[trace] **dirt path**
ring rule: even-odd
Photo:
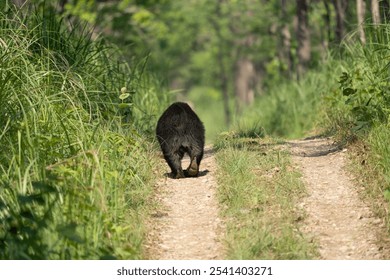
[[[302,231],[318,245],[321,259],[387,259],[390,255],[390,244],[379,244],[380,236],[384,231],[384,222],[372,214],[368,205],[361,201],[359,194],[360,190],[353,185],[350,175],[345,171],[345,151],[342,151],[328,139],[307,139],[288,142],[295,163],[301,170],[308,194],[299,206],[306,214],[301,227]],[[223,241],[223,224],[217,215],[219,211],[216,196],[216,189],[217,185],[215,176],[216,164],[210,147],[207,147],[201,166],[201,174],[198,178],[170,179],[165,176],[158,182],[156,199],[161,207],[159,211],[153,214],[147,251],[150,259],[224,259]],[[187,158],[183,163],[184,168],[190,163]]]
[[[172,179],[165,177],[158,183],[157,190],[157,199],[162,207],[162,212],[153,214],[152,228],[148,253],[150,259],[178,259],[182,260],[189,259],[223,259],[223,248],[220,235],[222,224],[218,216],[218,203],[216,197],[216,188],[217,184],[215,176],[216,165],[212,151],[210,147],[206,147],[205,154],[200,166],[201,174],[196,178]],[[185,169],[189,164],[189,159],[184,158],[182,164]]]
[[[322,139],[310,139],[306,140],[289,142],[295,163],[300,167],[307,187],[308,195],[300,206],[307,214],[302,228],[305,234],[312,236],[319,246],[319,250],[322,259],[382,259],[385,251],[390,249],[378,244],[378,235],[383,227],[382,221],[374,217],[368,206],[359,198],[359,190],[353,185],[349,175],[345,170],[345,152],[338,149],[330,140]]]

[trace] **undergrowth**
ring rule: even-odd
[[[344,42],[343,51],[342,69],[338,74],[339,89],[328,96],[327,112],[328,120],[327,126],[332,128],[338,138],[346,144],[352,145],[352,150],[357,151],[351,154],[353,161],[353,169],[358,180],[364,188],[367,195],[372,203],[375,212],[387,221],[387,228],[390,233],[389,215],[390,203],[390,152],[388,143],[390,134],[389,120],[390,108],[390,82],[389,75],[390,65],[388,61],[390,54],[390,24],[382,24],[377,26],[365,25],[365,31],[367,39],[365,46],[360,43],[356,33],[352,33]]]
[[[141,63],[130,65],[122,58],[118,50],[101,39],[92,39],[92,33],[83,25],[57,18],[54,11],[37,7],[30,11],[8,9],[0,14],[0,251],[0,259],[97,259],[104,258],[137,259],[142,258],[142,243],[145,231],[142,223],[148,212],[147,200],[151,192],[153,157],[150,153],[150,144],[145,140],[144,131],[151,131],[151,127],[136,127],[141,121],[135,107],[140,111],[146,111],[145,105],[159,107],[157,83],[144,72]]]
[[[232,129],[236,131],[245,131],[251,134],[268,135],[276,137],[293,138],[303,137],[310,133],[322,133],[322,131],[315,131],[323,122],[325,115],[324,99],[329,93],[337,89],[337,72],[334,71],[339,65],[330,63],[324,64],[322,68],[308,72],[300,81],[292,80],[286,80],[282,83],[271,86],[267,89],[267,93],[258,97],[253,105],[246,109],[242,115],[237,120]],[[257,132],[264,131],[261,133]]]

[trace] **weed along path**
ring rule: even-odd
[[[389,248],[383,245],[378,244],[378,236],[383,228],[382,221],[374,216],[367,205],[360,199],[358,190],[352,183],[348,174],[345,170],[345,152],[338,149],[329,139],[310,139],[306,140],[289,142],[293,155],[293,160],[301,169],[308,194],[300,206],[305,212],[307,216],[303,221],[302,231],[313,239],[319,246],[319,252],[322,259],[384,259]]]
[[[157,189],[156,199],[160,205],[159,209],[162,209],[152,215],[151,228],[147,253],[149,259],[176,259],[180,260],[191,259],[224,259],[223,248],[221,243],[222,223],[218,215],[219,211],[216,193],[217,181],[215,177],[216,165],[211,147],[206,147],[204,157],[201,163],[200,168],[201,172],[199,177],[195,178],[173,179],[163,176],[156,187]],[[184,158],[182,164],[183,168],[187,168],[190,159]],[[168,172],[167,164],[166,168]]]

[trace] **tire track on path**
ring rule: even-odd
[[[308,194],[300,206],[307,214],[302,227],[303,232],[312,237],[319,245],[319,250],[322,259],[373,259],[383,259],[389,250],[388,246],[378,243],[378,237],[384,229],[384,224],[382,220],[374,216],[368,205],[359,198],[359,191],[353,184],[349,174],[345,170],[345,152],[340,150],[328,139],[309,139],[298,141],[290,141],[289,144],[293,154],[293,160],[301,169]]]

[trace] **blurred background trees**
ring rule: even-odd
[[[50,5],[69,18],[85,20],[94,26],[96,34],[103,34],[120,47],[130,62],[136,57],[148,57],[147,69],[162,78],[178,99],[189,99],[196,104],[203,103],[216,107],[207,109],[219,114],[213,121],[223,119],[219,126],[227,126],[249,105],[262,96],[266,95],[269,88],[285,79],[298,79],[309,69],[314,68],[324,61],[330,48],[337,47],[348,32],[368,21],[377,24],[386,19],[389,9],[389,1],[369,0],[301,0],[294,1],[278,0],[220,0],[216,1],[198,0],[179,1],[167,0],[65,0],[58,1],[48,0],[31,0],[27,4]],[[365,41],[363,29],[359,29],[361,42]],[[26,0],[11,0],[18,5],[22,5]]]

